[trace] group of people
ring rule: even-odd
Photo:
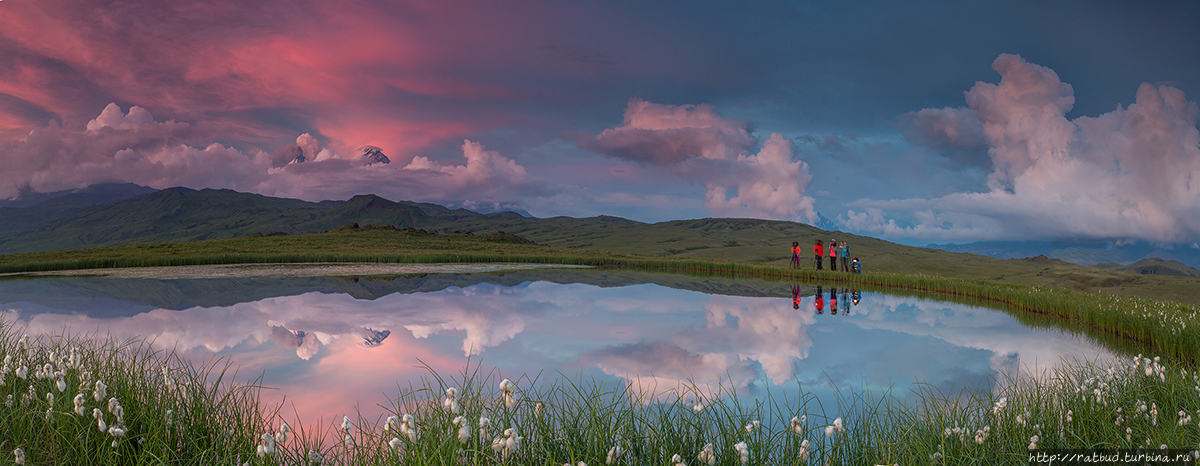
[[[824,246],[821,240],[818,239],[814,245],[813,250],[815,257],[816,270],[822,270],[826,250],[829,258],[830,270],[837,271],[838,267],[838,258],[841,257],[842,267],[843,271],[861,274],[861,263],[857,257],[850,258],[849,248],[847,242],[843,241],[839,244],[836,240],[831,239],[828,248]],[[798,242],[793,242],[791,264],[793,268],[800,268],[801,249]]]
[[[860,291],[856,289],[852,290],[845,288],[841,289],[841,304],[839,308],[839,292],[837,288],[831,288],[829,292],[828,302],[831,315],[838,315],[839,309],[842,311],[842,315],[849,315],[851,310],[851,305],[858,306],[860,299]],[[826,300],[821,286],[817,286],[814,296],[813,304],[817,314],[824,314]],[[792,300],[794,309],[799,309],[801,305],[801,287],[797,284],[792,284]]]

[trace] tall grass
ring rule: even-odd
[[[944,392],[920,383],[910,394],[860,390],[826,405],[802,385],[795,396],[771,395],[751,400],[723,387],[676,386],[637,390],[638,384],[560,377],[548,380],[522,377],[504,384],[495,373],[468,365],[461,374],[445,377],[428,368],[427,376],[397,391],[385,417],[366,419],[354,412],[329,425],[306,424],[261,403],[258,384],[235,384],[228,366],[216,362],[195,366],[142,340],[119,342],[106,337],[65,335],[21,337],[21,330],[0,322],[0,356],[6,360],[0,379],[0,451],[6,456],[20,448],[28,464],[456,464],[475,465],[576,464],[675,465],[674,457],[688,465],[903,464],[1026,464],[1029,450],[1056,448],[1196,449],[1200,443],[1200,375],[1193,368],[1146,357],[1105,362],[1071,361],[1036,377],[1022,375]],[[107,428],[97,428],[96,410]]]
[[[1140,356],[1136,361],[1113,362],[1111,369],[1095,362],[1073,362],[1035,378],[1024,377],[943,392],[923,385],[906,395],[862,391],[826,407],[802,387],[797,398],[768,397],[755,401],[737,397],[735,393],[686,385],[652,393],[635,391],[627,384],[563,378],[541,383],[523,378],[514,382],[510,404],[494,374],[469,368],[457,377],[445,378],[432,371],[420,384],[401,391],[391,407],[394,420],[357,418],[299,434],[308,440],[283,448],[265,463],[300,464],[323,439],[327,445],[319,454],[326,460],[356,464],[584,464],[666,465],[683,464],[759,465],[966,464],[1027,464],[1029,452],[1051,448],[1197,449],[1200,431],[1194,418],[1200,418],[1200,380],[1195,373]],[[455,389],[453,404],[447,401],[449,388]]]
[[[0,356],[5,361],[0,369],[0,453],[0,464],[16,458],[13,452],[20,448],[29,464],[47,465],[64,464],[170,464],[183,465],[232,464],[239,458],[250,459],[256,446],[253,440],[267,416],[260,404],[256,385],[234,384],[230,367],[215,361],[198,367],[171,354],[155,350],[147,340],[118,341],[111,338],[84,335],[24,336],[8,322],[0,321]]]

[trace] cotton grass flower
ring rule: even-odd
[[[458,416],[453,419],[452,424],[458,426],[458,439],[460,443],[464,444],[468,443],[471,437],[471,429],[469,424],[468,424],[463,416]]]
[[[27,460],[25,451],[19,447],[13,451],[15,464],[20,465],[25,465]]]
[[[481,416],[478,423],[480,431],[480,437],[485,440],[488,437],[489,433],[490,419],[485,416]]]
[[[415,427],[415,418],[410,414],[404,414],[401,418],[401,422],[398,430],[399,430],[401,434],[408,438],[409,442],[415,443],[418,437],[418,433]]]
[[[446,389],[445,393],[447,395],[443,402],[444,408],[454,414],[458,414],[460,412],[460,408],[456,400],[457,389],[452,387]]]
[[[798,453],[798,458],[800,462],[807,462],[809,458],[810,454],[810,444],[808,439],[804,439],[801,443],[799,452]]]
[[[104,413],[98,408],[93,408],[93,416],[97,421],[98,430],[102,433],[107,431],[107,425],[103,419]]]
[[[828,437],[832,436],[835,433],[844,433],[845,431],[842,419],[838,416],[831,425],[826,427],[825,431],[825,435]]]
[[[61,372],[55,372],[56,386],[59,392],[64,392],[67,387],[67,385],[64,379],[64,374]]]
[[[710,442],[704,446],[702,451],[697,455],[697,460],[710,466],[715,465],[716,457],[713,450],[713,446]]]
[[[1039,437],[1036,435],[1032,435],[1034,436],[1031,436],[1029,445],[1028,445],[1027,449],[1031,451],[1036,450],[1038,446]]]
[[[85,415],[86,410],[84,406],[85,398],[84,394],[77,394],[73,400],[74,407],[74,411],[77,415],[81,416]]]
[[[276,439],[269,433],[263,433],[260,437],[263,442],[258,445],[257,444],[256,453],[259,458],[272,456],[277,452],[276,445]]]
[[[747,434],[751,434],[761,425],[760,421],[756,420],[755,420],[745,426],[744,428]]]
[[[506,460],[511,456],[517,453],[520,449],[523,437],[519,436],[515,428],[509,428],[503,431],[502,437],[498,437],[493,443],[492,449],[497,452],[497,442],[499,442],[499,449],[502,459]]]
[[[516,402],[513,393],[514,385],[509,379],[505,378],[500,382],[499,387],[502,391],[502,395],[506,408],[512,409]]]
[[[28,368],[23,365],[15,371],[15,375],[20,378],[24,380],[28,380]]]
[[[107,399],[107,393],[106,389],[107,387],[102,381],[98,380],[95,383],[93,393],[93,397],[96,402],[103,402],[106,397]]]
[[[803,430],[802,421],[797,417],[793,417],[790,422],[789,430],[791,430],[794,434],[799,435],[803,435]]]
[[[403,445],[402,439],[395,437],[388,442],[388,446],[394,451],[399,451]]]
[[[678,454],[674,454],[671,459],[673,466],[687,466],[680,455]]]
[[[281,423],[281,424],[276,435],[276,441],[280,444],[284,443],[288,440],[291,430],[290,426],[285,423]]]
[[[749,457],[749,451],[747,446],[745,442],[740,442],[734,445],[734,450],[738,453],[739,457],[740,464],[747,464]]]
[[[1002,397],[1001,399],[994,404],[993,411],[993,415],[999,415],[1001,411],[1007,407],[1007,401],[1006,397]]]

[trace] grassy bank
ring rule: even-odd
[[[360,419],[352,413],[330,425],[306,425],[258,402],[259,386],[231,383],[234,378],[221,363],[196,367],[139,341],[122,342],[86,336],[25,336],[5,321],[0,324],[0,356],[6,361],[0,375],[0,449],[8,459],[24,458],[25,464],[308,464],[539,464],[709,465],[768,464],[1026,464],[1028,451],[1054,448],[1195,449],[1200,441],[1200,378],[1194,369],[1148,358],[1107,362],[1075,362],[1037,378],[1010,379],[944,393],[923,387],[910,394],[860,392],[825,406],[801,386],[797,398],[777,396],[750,402],[716,388],[666,387],[658,393],[631,392],[627,385],[566,378],[536,381],[523,378],[505,383],[477,367],[448,378],[434,373],[398,392],[389,409],[394,419]]]
[[[197,367],[180,359],[153,349],[147,341],[123,341],[85,336],[24,335],[9,322],[0,322],[0,356],[4,360],[0,375],[0,452],[1,464],[24,457],[27,465],[69,464],[177,464],[181,465],[232,464],[236,458],[250,458],[265,415],[256,386],[232,383],[235,374],[228,372],[229,367],[216,363]]]
[[[1192,363],[1200,359],[1200,309],[1193,305],[1110,294],[1086,293],[1064,288],[1019,285],[992,280],[964,279],[936,275],[871,272],[859,275],[802,268],[792,269],[780,264],[621,253],[528,244],[511,235],[436,234],[417,230],[398,230],[387,227],[345,228],[322,234],[256,237],[181,243],[147,244],[0,256],[0,273],[14,273],[97,268],[227,264],[325,262],[421,263],[514,262],[580,265],[708,274],[724,276],[824,282],[846,285],[908,290],[979,299],[1011,307],[1020,311],[1050,317],[1145,346],[1159,354]]]

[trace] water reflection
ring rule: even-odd
[[[672,387],[684,383],[735,388],[742,394],[758,396],[768,384],[773,393],[795,393],[795,380],[821,396],[830,396],[833,384],[845,390],[891,386],[902,393],[915,379],[942,388],[986,383],[997,371],[1056,363],[1063,356],[1105,357],[1110,353],[1081,338],[1050,330],[1028,328],[1004,312],[958,304],[812,285],[583,271],[541,271],[503,274],[405,276],[384,280],[348,280],[324,277],[297,279],[197,280],[53,279],[0,283],[0,301],[12,310],[5,316],[34,332],[97,331],[123,338],[142,336],[200,362],[223,355],[242,367],[242,380],[263,373],[267,385],[280,388],[265,395],[274,401],[286,396],[304,418],[338,419],[358,404],[365,415],[376,413],[388,394],[423,375],[418,360],[447,375],[461,371],[469,357],[508,376],[544,372],[622,379],[643,389]]]

